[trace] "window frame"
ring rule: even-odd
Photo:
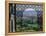
[[[9,1],[4,2],[6,3],[5,6],[5,31],[6,29],[5,33],[8,34],[25,34],[36,33],[41,33],[45,32],[45,3],[43,2],[31,2],[19,1],[11,1],[13,2]],[[42,31],[38,32],[40,31],[36,32],[18,32],[20,33],[16,32],[9,32],[9,3],[21,4],[32,4],[36,5],[41,4],[43,5],[43,31]]]

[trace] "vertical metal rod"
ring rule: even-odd
[[[14,15],[14,2],[10,7],[11,18],[10,19],[10,32],[15,32],[15,26]],[[12,6],[12,7],[11,8],[11,6]]]
[[[13,32],[15,32],[15,23],[14,18],[14,14],[15,10],[14,12],[14,6],[15,6],[13,2]]]
[[[12,5],[10,5],[10,17],[11,15],[10,22],[10,32],[13,32],[13,24],[12,16],[12,12],[11,8],[12,10]]]

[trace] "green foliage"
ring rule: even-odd
[[[17,18],[16,21],[16,32],[27,32],[34,31],[38,31],[38,28],[37,19],[36,17],[34,21],[32,25],[32,20],[30,19],[31,20],[25,19],[20,18],[22,17],[15,17]],[[18,26],[17,27],[17,25],[18,25]]]

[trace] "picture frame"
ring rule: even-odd
[[[45,3],[44,2],[7,1],[5,2],[5,34],[8,34],[6,36],[8,35],[8,36],[10,36],[10,35],[21,35],[21,34],[35,34],[35,33],[44,33],[45,32]],[[37,5],[42,5],[43,14],[42,15],[44,15],[42,17],[43,18],[43,24],[42,25],[43,25],[43,30],[42,31],[36,31],[34,32],[34,31],[33,32],[11,32],[9,31],[10,30],[10,22],[9,19],[11,19],[9,18],[9,11],[10,9],[9,9],[9,5],[11,3],[12,4],[13,3],[13,4],[16,4],[16,5],[19,4],[19,5],[26,5],[27,4],[27,5],[36,5],[37,6]],[[11,34],[9,35],[9,34]],[[15,8],[16,8],[16,7]],[[18,10],[18,9],[17,9]]]

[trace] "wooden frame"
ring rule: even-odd
[[[33,4],[37,5],[38,4],[42,4],[43,6],[43,32],[45,32],[45,3],[43,2],[28,2],[20,1],[22,2],[18,1],[13,1],[15,2],[9,1],[4,2],[7,4],[5,4],[6,8],[5,6],[6,10],[5,15],[5,28],[6,32],[5,30],[6,36],[10,34],[11,35],[13,35],[24,34],[36,33],[43,33],[41,31],[39,32],[30,32],[26,33],[28,32],[22,32],[16,33],[14,32],[15,33],[10,32],[12,33],[7,32],[9,31],[9,9],[8,11],[9,7],[9,3],[21,4]]]

